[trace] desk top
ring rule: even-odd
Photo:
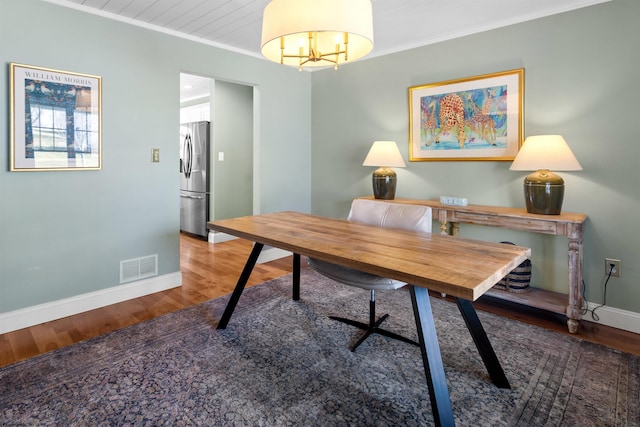
[[[419,233],[407,231],[386,229],[330,218],[294,212],[280,212],[209,222],[207,228],[246,239],[374,274],[399,280],[421,287],[469,300],[476,300],[508,273],[531,255],[531,249],[515,246],[474,240],[432,233]]]

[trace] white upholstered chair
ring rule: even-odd
[[[419,343],[379,327],[390,315],[386,314],[376,320],[375,305],[375,290],[394,290],[406,286],[405,282],[382,277],[316,259],[309,257],[309,266],[323,275],[340,283],[365,289],[370,290],[369,324],[345,318],[332,316],[330,318],[359,328],[364,330],[365,332],[350,350],[353,351],[373,333],[377,333],[392,338],[416,345]],[[432,224],[431,208],[427,206],[412,205],[364,199],[355,199],[352,203],[348,221],[366,224],[380,227],[422,232],[431,232]]]

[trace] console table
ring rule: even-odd
[[[499,290],[490,290],[486,295],[566,315],[569,333],[577,333],[581,316],[581,309],[583,301],[582,288],[583,262],[583,240],[584,224],[587,218],[586,214],[562,212],[558,215],[544,215],[527,213],[525,208],[514,208],[476,205],[460,206],[444,205],[435,200],[395,199],[386,202],[425,205],[431,207],[434,219],[439,219],[441,234],[458,235],[459,223],[465,223],[505,228],[554,235],[561,235],[568,238],[569,291],[567,305],[567,295],[533,288],[528,293],[516,293]],[[373,199],[372,196],[362,198]]]

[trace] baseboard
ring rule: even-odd
[[[182,282],[181,272],[177,272],[130,283],[65,299],[0,314],[0,334],[17,330],[117,303],[180,286]],[[595,307],[598,320],[594,320],[590,314],[583,315],[583,320],[608,326],[635,333],[640,334],[640,313],[615,308],[587,302],[587,307],[590,313]],[[275,248],[264,250],[257,262],[263,263],[291,255],[290,252]]]
[[[0,334],[17,330],[95,309],[180,286],[182,282],[182,276],[180,272],[149,278],[102,290],[55,301],[0,314]],[[257,262],[264,263],[285,257],[290,256],[291,252],[276,248],[266,247],[261,253]],[[237,238],[226,234],[209,232],[208,241],[213,243],[231,240]]]
[[[635,333],[640,334],[640,313],[633,312],[606,306],[598,306],[601,304],[598,304],[587,302],[588,313],[582,316],[583,320],[608,326]],[[596,315],[598,316],[598,320],[594,320],[590,314],[597,306]]]
[[[95,309],[173,288],[181,286],[182,282],[182,275],[179,271],[164,275],[158,276],[72,297],[0,314],[0,334],[17,330]]]
[[[262,250],[257,262],[259,264],[269,262],[278,259],[286,257],[292,255],[292,253],[288,251],[277,248],[270,247],[266,247]],[[218,243],[232,240],[237,239],[237,237],[223,233],[219,232],[211,232],[210,230],[208,237],[208,243]]]
[[[264,263],[289,256],[293,253],[282,249],[269,247],[264,249],[261,253],[258,259],[257,263]]]
[[[209,231],[208,235],[208,239],[207,239],[209,243],[219,243],[236,239],[238,237],[227,234],[220,232],[213,231]]]

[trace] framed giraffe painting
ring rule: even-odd
[[[11,63],[10,69],[11,113],[10,150],[10,171],[48,171],[101,170],[101,77],[90,75],[20,64]]]
[[[409,161],[510,161],[514,159],[523,141],[523,88],[524,68],[508,71],[410,87],[408,92],[409,104]]]

